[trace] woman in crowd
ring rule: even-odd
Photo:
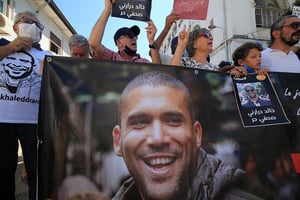
[[[170,64],[177,66],[181,66],[200,69],[216,71],[219,71],[219,66],[210,63],[207,58],[208,58],[209,54],[212,50],[213,42],[213,38],[209,30],[205,28],[196,27],[190,32],[190,27],[186,30],[185,26],[179,34],[178,39],[178,45],[175,52]],[[187,51],[190,57],[182,57],[183,53],[186,48]]]

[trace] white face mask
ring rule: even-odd
[[[19,36],[24,37],[28,37],[32,39],[34,44],[39,42],[41,38],[40,35],[41,31],[34,23],[32,24],[22,23],[18,25],[19,29]]]

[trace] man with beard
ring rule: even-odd
[[[261,67],[269,67],[271,72],[283,72],[296,73],[300,73],[300,63],[299,59],[295,53],[291,49],[294,45],[298,43],[300,36],[300,20],[297,16],[291,15],[286,15],[276,20],[272,25],[270,31],[271,41],[269,47],[262,52],[262,60]]]
[[[241,106],[246,107],[253,107],[268,106],[272,105],[270,100],[263,99],[261,98],[257,95],[257,91],[255,87],[249,84],[246,84],[244,87],[244,89],[248,97],[248,101],[244,104]]]
[[[113,199],[116,200],[130,200],[134,199],[149,200],[165,200],[214,199],[260,199],[252,195],[236,188],[234,183],[245,174],[242,170],[225,164],[220,160],[208,154],[201,148],[202,130],[201,123],[194,118],[191,96],[187,87],[180,81],[171,75],[160,72],[153,71],[142,74],[133,79],[125,88],[120,98],[119,111],[119,120],[120,124],[114,127],[112,132],[114,149],[116,154],[123,157],[131,177],[125,181]]]
[[[150,61],[145,58],[140,57],[140,56],[137,52],[137,38],[140,32],[139,27],[135,25],[131,27],[123,27],[117,30],[114,36],[114,42],[118,49],[118,52],[114,52],[102,45],[102,40],[104,33],[105,27],[107,23],[108,19],[111,14],[112,10],[112,4],[116,3],[116,0],[105,0],[105,7],[102,13],[99,18],[96,22],[91,32],[89,39],[90,46],[93,51],[93,57],[106,60],[112,60],[123,61],[136,62],[149,63]],[[152,20],[147,21],[148,26],[146,28],[147,36],[151,53],[153,63],[160,63],[160,59],[157,46],[156,46],[154,38],[157,31],[156,27]]]

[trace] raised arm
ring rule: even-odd
[[[90,46],[93,51],[93,54],[95,58],[102,58],[104,50],[104,48],[102,45],[102,41],[105,29],[107,22],[112,10],[112,3],[114,3],[117,1],[115,0],[105,0],[105,7],[100,16],[96,22],[90,34],[89,38],[89,42]]]
[[[176,14],[176,13],[172,13],[167,16],[165,21],[165,25],[162,31],[156,40],[156,42],[158,49],[159,49],[162,43],[165,38],[171,27],[174,22],[179,19],[179,15]]]
[[[157,29],[155,25],[152,20],[150,20],[147,22],[148,26],[146,28],[147,36],[149,44],[152,59],[152,63],[161,64],[161,62],[157,46],[154,44],[155,40],[154,40]]]
[[[186,27],[185,24],[183,30],[179,33],[178,38],[178,44],[174,54],[171,60],[170,65],[179,66],[181,65],[182,56],[187,45],[189,39],[189,35],[191,27],[189,27],[186,31]]]

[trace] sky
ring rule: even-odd
[[[78,34],[80,34],[88,38],[93,27],[102,12],[104,8],[105,0],[86,0],[82,1],[66,0],[54,0],[55,3],[59,8]],[[102,43],[107,47],[114,51],[117,51],[117,48],[114,43],[113,36],[116,30],[124,26],[129,27],[133,25],[138,25],[141,31],[141,32],[138,38],[138,53],[143,57],[151,60],[148,54],[149,53],[148,42],[145,29],[148,23],[144,22],[113,17],[110,17],[106,26]],[[173,4],[173,0],[152,0],[152,6],[150,18],[152,19],[155,24],[157,28],[156,39],[162,30],[165,24],[165,20],[166,16],[170,14],[172,10]]]

